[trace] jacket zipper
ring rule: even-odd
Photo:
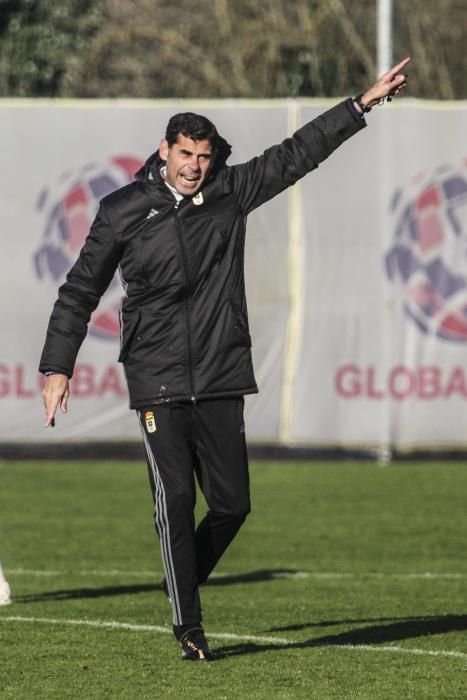
[[[193,367],[191,333],[190,311],[189,306],[189,300],[187,295],[184,300],[185,316],[185,329],[187,348],[189,384],[192,402],[196,404],[196,399],[194,390]],[[190,289],[190,282],[188,274],[188,266],[185,247],[183,241],[183,232],[182,225],[179,219],[178,213],[179,209],[179,201],[174,205],[175,215],[175,225],[180,247],[182,271],[187,290],[187,293]]]

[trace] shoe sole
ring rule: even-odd
[[[212,652],[204,652],[200,649],[197,656],[194,651],[189,653],[182,650],[181,655],[182,653],[182,661],[189,661],[200,662],[204,661],[208,662],[211,661],[215,661],[218,657]]]

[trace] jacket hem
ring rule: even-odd
[[[169,397],[159,398],[161,397],[143,399],[134,401],[130,400],[129,409],[136,410],[152,405],[160,405],[160,406],[176,402],[182,402],[193,403],[192,397],[188,394],[181,395],[176,395]],[[226,398],[258,393],[258,386],[237,389],[229,391],[211,392],[196,394],[195,398],[195,402],[205,400],[220,398]]]

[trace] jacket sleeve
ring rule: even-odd
[[[280,144],[267,149],[263,154],[243,164],[232,166],[227,169],[231,187],[243,212],[247,214],[282,191],[296,182],[306,174],[314,169],[346,140],[366,126],[365,120],[356,113],[349,98],[309,122]]]
[[[39,368],[41,372],[51,371],[65,374],[71,378],[79,348],[87,333],[87,326],[91,315],[112,279],[120,260],[120,247],[102,203],[78,258],[68,274],[65,282],[60,288],[50,319]]]

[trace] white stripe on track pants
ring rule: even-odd
[[[198,585],[205,582],[250,511],[249,479],[243,415],[244,401],[243,396],[218,399],[201,400],[195,403],[173,402],[139,409],[138,414],[147,455],[149,476],[155,507],[155,526],[160,539],[162,559],[173,610],[173,624],[177,626],[201,622],[201,607]],[[208,513],[195,529],[194,509],[196,500],[196,477],[208,505]]]

